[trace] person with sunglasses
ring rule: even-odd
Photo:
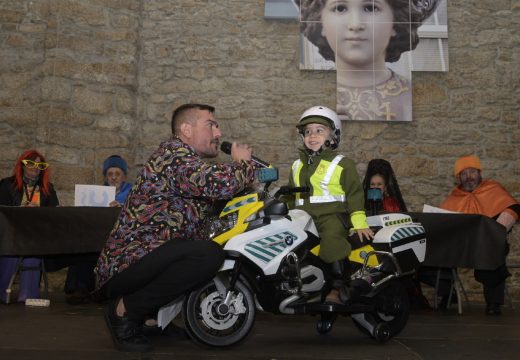
[[[49,165],[42,154],[36,150],[27,150],[21,154],[16,163],[14,168],[14,172],[12,176],[0,180],[0,205],[7,206],[59,206],[58,197],[50,180]],[[35,268],[38,270],[26,270],[21,272],[20,279],[20,288],[18,296],[18,301],[23,302],[28,298],[39,298],[40,266],[41,258],[27,257],[23,259],[22,265],[26,268]],[[19,257],[4,256],[0,258],[0,300],[5,302],[6,298],[6,290],[12,276],[15,271]]]

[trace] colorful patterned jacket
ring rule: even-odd
[[[111,277],[125,269],[167,241],[172,240],[190,241],[197,240],[208,240],[204,220],[215,200],[230,198],[253,183],[255,167],[252,162],[236,162],[224,164],[209,164],[202,160],[193,149],[174,135],[170,140],[163,142],[144,166],[133,187],[117,221],[101,254],[95,270],[98,278],[98,287],[103,286]]]

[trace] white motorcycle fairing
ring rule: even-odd
[[[258,266],[265,275],[274,275],[279,269],[280,263],[286,255],[308,238],[305,229],[317,235],[317,231],[311,216],[304,211],[300,210],[293,210],[289,212],[289,220],[287,217],[271,218],[271,224],[237,235],[226,243],[224,249],[226,251],[234,251],[242,254]],[[227,259],[219,271],[228,270],[232,268],[235,261]]]

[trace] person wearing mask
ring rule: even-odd
[[[382,212],[390,213],[393,212],[407,212],[408,210],[401,193],[396,176],[390,162],[383,159],[372,159],[368,164],[363,182],[363,186],[365,195],[365,207],[368,214],[378,214]],[[418,277],[418,273],[415,273],[406,284],[406,288],[409,296],[411,307],[415,309],[425,309],[430,308],[428,301],[424,295]],[[369,198],[368,194],[370,189],[380,189],[383,197],[381,201],[374,201]]]
[[[372,212],[371,210],[389,212],[407,212],[407,208],[403,199],[401,193],[395,174],[389,162],[383,159],[374,159],[369,162],[363,183],[363,185],[365,196],[365,204],[367,211]],[[379,208],[375,209],[369,207],[373,205],[367,200],[368,189],[377,188],[381,190],[383,198]]]

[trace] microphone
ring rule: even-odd
[[[231,152],[232,145],[230,142],[224,141],[221,143],[220,150],[229,155],[231,154]],[[270,167],[270,164],[254,156],[252,156],[251,159],[256,164],[266,168]]]

